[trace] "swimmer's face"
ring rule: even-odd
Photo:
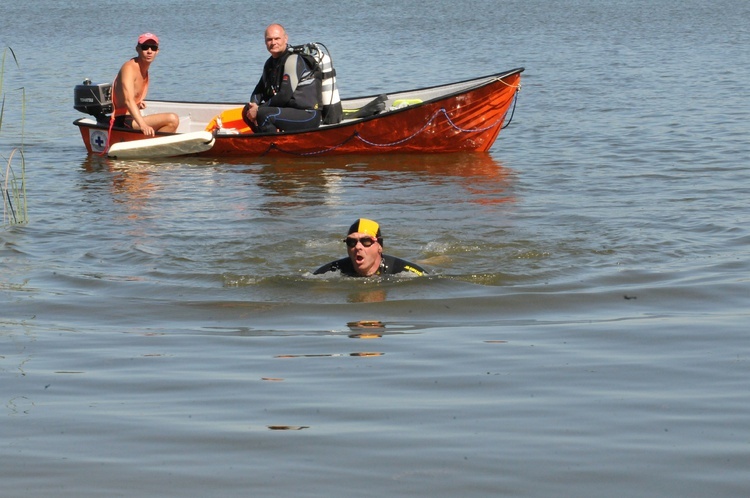
[[[346,237],[350,240],[356,240],[356,244],[351,248],[347,243],[347,251],[356,272],[361,276],[370,276],[375,274],[379,268],[382,254],[382,247],[377,240],[370,235],[365,233],[355,232]],[[366,244],[368,240],[373,243],[367,247],[362,243],[363,238]]]

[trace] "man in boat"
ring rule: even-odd
[[[402,259],[383,254],[383,239],[378,222],[367,219],[360,218],[352,224],[344,241],[347,247],[348,257],[331,262],[317,269],[314,274],[321,274],[329,272],[339,272],[344,275],[355,277],[369,277],[379,275],[389,275],[404,272],[410,272],[420,276],[426,273],[420,266]]]
[[[155,132],[175,132],[179,124],[179,117],[173,113],[161,113],[143,116],[140,111],[146,107],[145,100],[148,89],[149,81],[148,69],[159,51],[159,40],[157,36],[151,33],[144,33],[138,37],[136,48],[138,55],[124,63],[115,79],[113,86],[114,125],[139,130],[146,136],[155,136]]]
[[[265,31],[265,45],[271,55],[264,64],[263,73],[252,94],[250,101],[243,110],[243,119],[255,132],[298,131],[313,129],[320,127],[322,115],[322,76],[319,68],[315,67],[304,57],[289,50],[287,33],[280,24],[270,24]]]

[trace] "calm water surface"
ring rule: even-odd
[[[577,496],[747,496],[750,492],[749,300],[750,186],[747,82],[750,77],[750,4],[742,0],[476,1],[411,5],[400,2],[319,2],[317,16],[285,0],[263,8],[242,2],[41,2],[2,6],[0,41],[15,50],[21,68],[6,58],[0,152],[5,160],[19,141],[23,121],[30,224],[0,229],[0,472],[3,496]],[[294,42],[323,41],[333,54],[343,96],[358,96],[439,84],[525,66],[516,114],[488,155],[473,155],[213,160],[116,161],[87,156],[74,121],[71,90],[85,78],[109,82],[144,30],[159,33],[163,47],[151,70],[153,99],[245,101],[265,57],[262,29],[274,20],[285,24]],[[431,276],[367,281],[310,275],[317,266],[345,254],[341,236],[359,216],[375,218],[383,227],[387,252],[424,264]],[[21,87],[26,96],[25,120],[21,120]]]

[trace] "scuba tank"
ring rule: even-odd
[[[290,46],[289,51],[300,55],[313,64],[320,70],[322,77],[322,124],[335,124],[341,122],[343,118],[343,111],[339,92],[336,80],[336,72],[331,59],[329,50],[322,43],[316,42],[304,44],[305,45]]]

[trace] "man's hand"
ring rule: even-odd
[[[250,121],[255,122],[257,121],[257,117],[258,105],[254,103],[251,102],[246,113],[246,116]]]
[[[147,125],[146,125],[142,127],[142,133],[146,136],[155,136],[155,132],[153,128],[151,126]]]

